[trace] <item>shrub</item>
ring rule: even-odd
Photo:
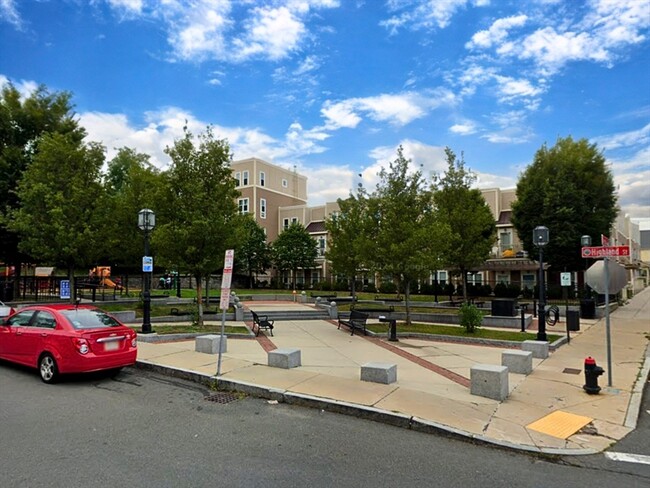
[[[464,303],[460,308],[459,312],[460,320],[460,325],[465,328],[467,333],[474,333],[475,329],[481,326],[482,322],[482,315],[476,306],[466,303]]]
[[[386,281],[388,282],[383,282],[379,288],[379,292],[381,293],[388,294],[396,293],[397,291],[397,287],[395,283]]]

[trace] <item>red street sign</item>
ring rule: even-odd
[[[611,247],[600,246],[596,247],[581,247],[581,256],[584,258],[591,258],[595,259],[609,257],[613,257],[630,256],[630,251],[629,246],[613,246]]]

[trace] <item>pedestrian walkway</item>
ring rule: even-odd
[[[227,351],[222,356],[220,383],[224,386],[296,403],[319,405],[323,408],[377,418],[416,429],[447,432],[505,446],[532,451],[561,454],[587,454],[602,451],[635,428],[642,391],[649,370],[648,346],[650,331],[650,291],[649,287],[611,315],[612,385],[607,386],[607,373],[600,378],[601,393],[589,396],[584,390],[583,360],[590,355],[603,367],[607,365],[605,320],[581,322],[581,332],[572,334],[572,340],[555,351],[546,359],[535,359],[531,375],[509,374],[509,396],[503,402],[470,394],[470,368],[476,364],[500,365],[502,348],[401,337],[399,342],[388,342],[385,337],[352,336],[330,320],[276,321],[274,336],[228,338]],[[208,380],[216,378],[217,356],[195,352],[195,341],[139,343],[138,361],[141,366]],[[388,385],[360,381],[360,367],[368,361],[397,364],[397,382]],[[267,367],[267,352],[275,348],[301,350],[301,366],[293,369]],[[276,310],[278,306],[295,308],[309,305],[250,302],[255,311]]]

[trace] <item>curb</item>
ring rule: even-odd
[[[644,386],[650,373],[650,344],[646,347],[645,360],[643,366],[633,387],[631,396],[624,424],[627,428],[635,429],[636,428],[642,401]]]
[[[294,405],[317,409],[374,421],[412,430],[423,433],[435,434],[457,439],[490,445],[512,450],[544,455],[568,456],[589,455],[597,454],[601,451],[593,449],[540,448],[491,438],[413,416],[333,399],[295,393],[280,389],[276,389],[246,382],[221,378],[189,370],[160,365],[143,360],[138,360],[134,366],[136,368],[190,381],[212,387],[216,385],[218,390],[244,393],[252,396]],[[646,361],[646,366],[650,366],[650,356]]]

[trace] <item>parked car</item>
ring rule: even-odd
[[[2,320],[12,314],[16,311],[13,307],[6,305],[1,301],[0,302],[0,320]]]
[[[0,359],[38,368],[42,380],[46,383],[55,383],[61,374],[90,372],[104,370],[119,371],[122,367],[134,365],[137,355],[137,333],[107,313],[93,306],[68,304],[31,305],[22,308],[0,322]]]

